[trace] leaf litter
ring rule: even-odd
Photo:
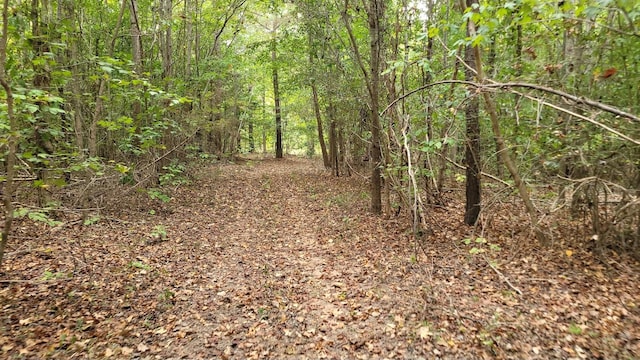
[[[527,220],[511,218],[518,212],[506,211],[509,216],[497,217],[482,242],[466,244],[472,230],[462,224],[462,205],[454,203],[449,208],[429,210],[434,233],[417,243],[403,217],[377,217],[368,213],[367,185],[358,178],[334,178],[314,161],[294,158],[283,160],[252,160],[239,164],[212,165],[198,170],[193,184],[176,189],[169,203],[159,204],[141,196],[116,200],[99,222],[86,226],[70,219],[55,231],[24,220],[17,223],[16,237],[7,254],[0,285],[0,352],[3,358],[102,359],[434,359],[521,359],[587,359],[640,358],[639,263],[613,252],[604,262],[586,250],[537,246],[517,225]]]

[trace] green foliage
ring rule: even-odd
[[[16,218],[28,217],[30,220],[43,223],[49,226],[56,226],[62,224],[62,222],[51,218],[49,212],[53,210],[53,208],[31,209],[22,207],[14,210],[13,216]]]
[[[167,239],[167,233],[166,229],[164,225],[155,225],[149,236],[155,240],[164,241]]]
[[[159,176],[160,185],[164,186],[168,185],[177,186],[190,183],[190,181],[183,175],[186,170],[186,165],[173,161],[170,165],[162,167],[164,171],[165,169],[165,173]]]
[[[149,188],[151,189],[147,189],[147,193],[151,200],[159,200],[164,203],[168,203],[172,199],[167,195],[165,194],[160,190],[156,188]]]
[[[502,248],[498,245],[490,242],[486,238],[478,237],[474,239],[468,238],[464,239],[463,242],[466,245],[474,245],[469,249],[469,253],[472,255],[482,254],[488,252],[492,253],[499,252]]]
[[[141,261],[131,261],[129,264],[130,267],[133,268],[142,270],[146,272],[150,271],[152,268],[151,266]]]
[[[47,269],[48,270],[45,270],[41,278],[43,281],[47,281],[61,279],[69,277],[66,273],[62,272],[53,272]]]
[[[170,307],[174,305],[175,297],[175,293],[169,289],[165,289],[158,295],[158,299],[164,308],[165,307]]]
[[[569,326],[568,330],[569,332],[570,333],[574,335],[582,335],[583,331],[582,327],[572,322]]]
[[[99,222],[101,218],[99,215],[94,215],[96,216],[92,216],[84,220],[83,225],[85,226],[89,226],[95,224]]]

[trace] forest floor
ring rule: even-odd
[[[454,201],[446,208],[429,209],[433,232],[417,243],[404,216],[374,216],[368,212],[369,200],[366,183],[357,177],[334,178],[316,162],[296,158],[247,160],[233,164],[206,165],[195,172],[192,183],[171,190],[171,202],[150,201],[145,193],[116,200],[97,217],[83,223],[68,216],[64,223],[52,228],[25,220],[18,220],[0,276],[0,357],[10,359],[427,359],[640,359],[640,264],[613,252],[603,259],[584,249],[559,244],[541,248],[530,236],[524,216],[505,205],[478,242],[465,243],[473,229],[462,224],[462,208]]]

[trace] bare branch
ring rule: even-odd
[[[640,117],[623,111],[617,108],[589,99],[572,95],[562,91],[547,87],[528,83],[503,83],[493,82],[490,84],[481,84],[473,82],[460,80],[444,80],[424,85],[405,94],[392,101],[381,113],[381,115],[385,113],[394,105],[398,102],[414,94],[434,86],[445,84],[457,84],[464,85],[476,88],[481,91],[484,90],[509,89],[511,91],[550,107],[591,123],[608,131],[623,139],[631,142],[640,146],[640,141],[627,136],[616,130],[591,118],[576,113],[538,98],[515,91],[509,88],[526,88],[549,93],[568,99],[577,103],[581,103],[606,112],[640,122]]]

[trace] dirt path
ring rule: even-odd
[[[638,265],[616,256],[605,267],[587,252],[565,255],[565,247],[538,249],[524,235],[514,236],[515,210],[495,217],[495,230],[484,235],[488,243],[463,244],[470,229],[461,225],[459,208],[431,209],[433,232],[416,253],[406,223],[369,214],[366,186],[356,178],[333,178],[316,163],[296,158],[282,160],[246,161],[240,164],[207,166],[199,170],[193,184],[175,189],[168,204],[149,200],[145,194],[117,201],[110,217],[103,214],[90,226],[71,219],[55,229],[25,221],[17,224],[19,242],[10,247],[2,279],[19,280],[0,283],[0,346],[2,358],[115,359],[424,359],[528,358],[539,359],[640,358],[640,286]],[[473,246],[483,251],[474,255]]]
[[[354,188],[346,182],[340,184],[317,168],[317,164],[298,160],[285,160],[276,165],[271,162],[235,168],[220,174],[212,184],[211,210],[187,206],[177,212],[192,211],[195,223],[209,222],[203,235],[200,230],[192,231],[192,224],[184,224],[184,236],[190,238],[206,235],[197,252],[205,256],[187,264],[180,260],[174,265],[184,272],[195,275],[177,294],[191,300],[177,306],[182,312],[191,314],[185,321],[194,331],[180,343],[182,349],[176,353],[185,356],[200,353],[204,357],[217,356],[235,358],[352,358],[360,354],[363,358],[383,353],[388,357],[414,357],[405,343],[410,341],[405,331],[403,339],[393,339],[410,315],[401,311],[393,313],[393,303],[416,302],[415,294],[400,290],[407,287],[405,281],[390,283],[387,276],[402,275],[402,269],[380,269],[378,259],[384,256],[392,259],[403,256],[390,249],[384,254],[375,254],[375,238],[363,234],[361,221],[371,221],[366,212],[367,198],[360,188]],[[399,245],[403,243],[402,237],[396,239]],[[215,221],[224,215],[224,221]]]

